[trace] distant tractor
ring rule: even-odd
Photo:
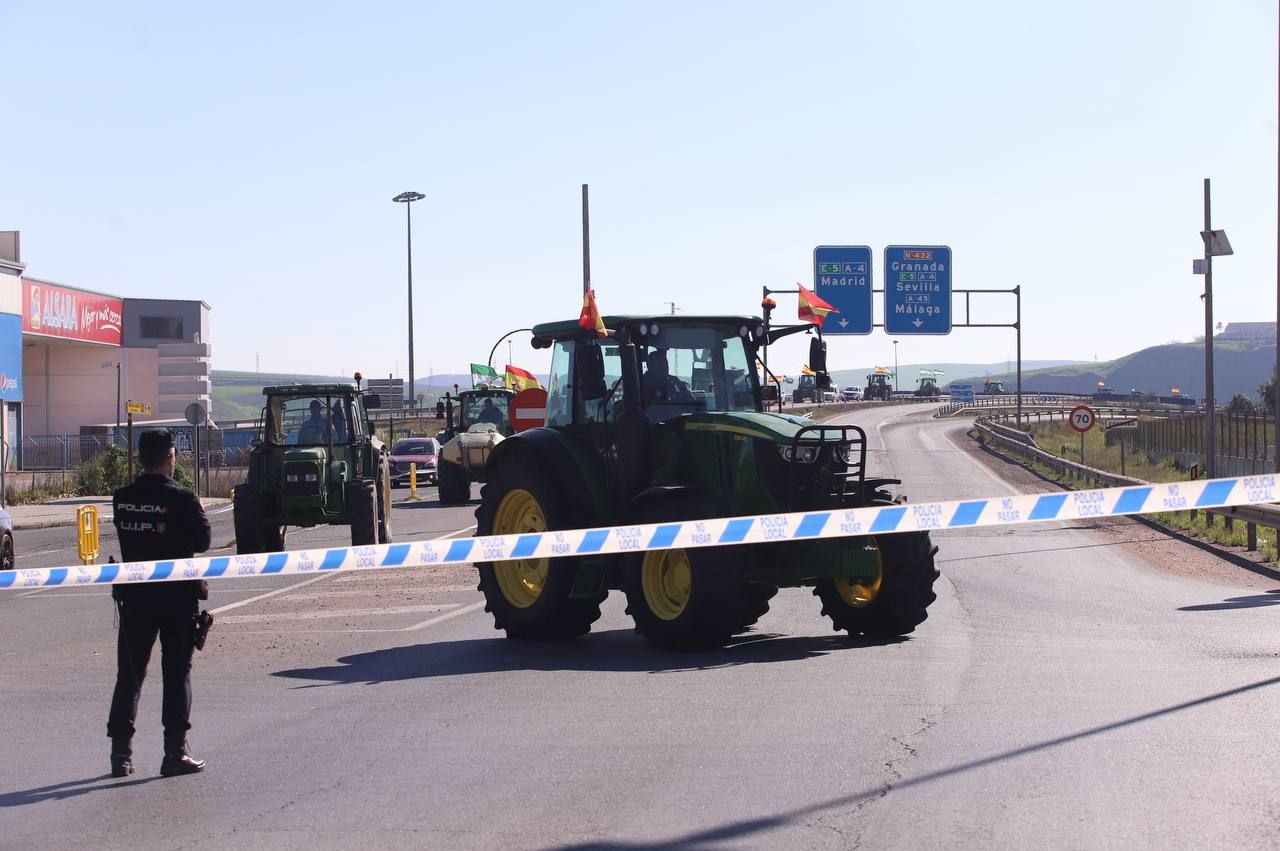
[[[938,384],[938,377],[944,374],[942,370],[921,369],[918,381],[918,386],[913,395],[916,397],[927,398],[938,398],[941,394],[940,388]]]
[[[987,378],[984,385],[983,393],[986,395],[1002,395],[1006,393],[1003,381],[992,380],[991,378]]]
[[[867,375],[867,384],[863,396],[864,400],[877,400],[888,401],[892,398],[893,387],[890,380],[893,374],[877,366],[873,372]]]
[[[235,487],[233,497],[236,543],[239,554],[283,551],[286,526],[350,525],[352,546],[391,542],[392,538],[388,454],[370,425],[366,407],[378,407],[378,396],[362,392],[357,385],[335,384],[300,384],[266,387],[258,437],[250,454],[247,481]]]
[[[797,404],[807,402],[816,402],[818,398],[815,376],[808,374],[803,374],[798,377],[798,381],[796,389],[792,392],[792,401]]]
[[[506,389],[481,387],[444,397],[446,426],[436,437],[441,445],[437,467],[437,491],[440,504],[453,505],[466,503],[470,498],[472,481],[486,482],[486,467],[490,454],[502,440],[513,433],[508,410],[515,392]]]
[[[759,351],[779,334],[752,316],[605,316],[606,339],[580,327],[577,318],[533,327],[533,346],[552,349],[545,424],[504,439],[490,456],[477,515],[477,537],[657,523],[673,524],[725,517],[896,505],[888,488],[898,480],[867,476],[867,436],[861,427],[764,412],[756,367]],[[567,639],[586,633],[601,615],[601,603],[611,591],[623,591],[638,633],[665,648],[717,647],[757,622],[780,587],[810,587],[835,630],[879,640],[910,634],[926,617],[938,573],[928,532],[911,533],[821,538],[705,548],[674,548],[613,554],[478,562],[479,586],[496,626],[513,639]],[[824,357],[813,355],[809,356],[819,389],[829,382]]]

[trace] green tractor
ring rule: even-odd
[[[365,406],[378,407],[377,397],[363,392],[356,385],[336,384],[297,384],[263,388],[266,399],[257,440],[251,452],[247,482],[236,486],[233,497],[236,540],[238,553],[283,551],[286,526],[350,525],[352,546],[388,543],[392,541],[388,454],[372,430]]]
[[[441,403],[447,427],[438,433],[437,439],[441,445],[437,469],[437,490],[439,502],[446,505],[465,504],[470,498],[472,481],[486,482],[485,469],[491,453],[502,440],[513,433],[509,415],[509,404],[515,393],[508,389],[480,387],[445,397]]]
[[[791,415],[764,413],[756,366],[759,349],[800,326],[771,330],[752,317],[672,317],[605,317],[609,335],[599,339],[572,320],[533,328],[533,346],[552,349],[545,425],[506,438],[491,453],[477,517],[477,536],[483,536],[893,504],[892,479],[866,477],[866,433],[856,425],[827,425]],[[671,648],[716,647],[757,622],[780,587],[810,586],[834,628],[858,637],[888,638],[909,633],[925,620],[938,573],[928,532],[613,554],[478,563],[479,586],[497,628],[516,639],[570,638],[588,632],[609,590],[624,591],[637,630],[656,645]],[[816,338],[809,357],[820,387],[830,379]]]

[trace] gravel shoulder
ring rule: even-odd
[[[1280,572],[1264,561],[1259,552],[1250,552],[1242,547],[1227,547],[1188,536],[1177,530],[1165,527],[1152,520],[1125,517],[1103,520],[1078,521],[1103,539],[1104,545],[1120,547],[1154,569],[1235,587],[1261,591],[1280,589]],[[981,446],[958,430],[952,434],[954,444],[993,473],[1025,493],[1047,493],[1063,490],[1057,484],[1047,481],[1018,462]]]

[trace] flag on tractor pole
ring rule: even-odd
[[[804,375],[813,376],[817,373],[807,365],[802,366],[802,374]]]
[[[797,284],[799,291],[798,303],[799,301],[798,318],[803,321],[808,321],[821,329],[828,314],[832,312],[838,313],[839,311],[812,292],[801,285]]]
[[[607,332],[595,302],[594,295],[594,290],[588,290],[584,295],[582,308],[579,320],[579,324],[582,328],[595,331],[597,337],[607,337]]]
[[[497,384],[499,380],[497,372],[490,366],[472,363],[470,366],[473,387],[483,384],[491,386]]]
[[[520,391],[530,388],[540,388],[541,384],[533,374],[521,368],[508,364],[506,367],[506,387],[511,390]]]

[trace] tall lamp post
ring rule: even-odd
[[[425,197],[424,193],[413,191],[405,191],[392,198],[393,202],[406,204],[407,244],[408,319],[408,403],[411,409],[416,406],[416,396],[414,362],[413,297],[411,206],[413,202],[421,200]]]
[[[894,390],[900,390],[898,374],[898,346],[899,340],[893,340],[894,350],[894,369],[893,382]],[[892,391],[890,395],[892,396]]]

